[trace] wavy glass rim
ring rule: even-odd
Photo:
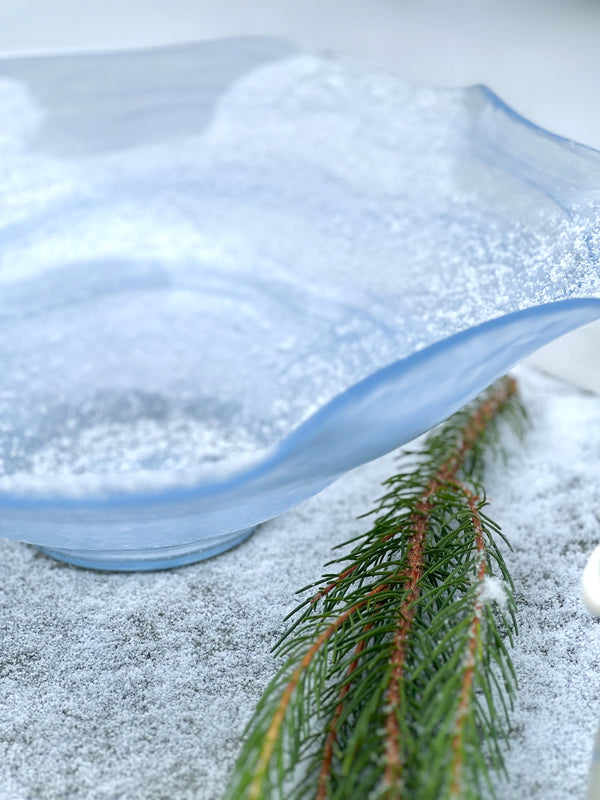
[[[159,504],[225,494],[234,489],[247,488],[267,477],[290,477],[290,467],[299,467],[291,473],[301,480],[303,464],[313,480],[327,485],[345,472],[395,449],[437,425],[524,358],[544,345],[576,328],[600,318],[600,299],[590,298],[557,301],[504,315],[452,335],[381,368],[333,398],[249,466],[220,479],[199,482],[196,470],[149,473],[134,472],[114,475],[70,475],[66,478],[23,479],[23,490],[6,490],[0,480],[0,508],[62,508],[91,507],[112,509],[151,504]],[[456,391],[432,405],[424,405],[418,401],[398,411],[397,430],[387,430],[391,438],[382,445],[375,436],[369,453],[347,453],[340,447],[305,464],[306,456],[314,455],[339,427],[349,423],[353,411],[364,408],[374,396],[387,391],[399,397],[409,390],[417,394],[450,356],[457,359],[457,368],[466,369],[465,380],[456,387]],[[142,488],[124,485],[141,477]],[[369,433],[369,419],[363,421],[362,436]],[[492,363],[490,354],[497,356]]]

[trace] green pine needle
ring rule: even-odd
[[[230,800],[282,800],[378,798],[385,800],[450,800],[480,798],[486,792],[493,794],[492,770],[503,769],[503,749],[516,679],[507,649],[516,629],[512,583],[495,539],[502,534],[484,512],[486,501],[481,481],[485,457],[499,449],[499,420],[506,419],[520,432],[525,417],[513,378],[504,378],[426,437],[424,449],[404,454],[404,470],[386,481],[371,530],[343,546],[352,549],[326,566],[332,568],[311,590],[310,596],[296,609],[288,631],[274,649],[286,660],[257,706],[226,797]],[[489,589],[501,584],[504,602],[492,603]]]

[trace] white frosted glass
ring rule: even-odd
[[[346,470],[395,448],[441,421],[521,359],[559,335],[600,316],[599,154],[546,133],[516,115],[484,87],[450,90],[411,86],[398,77],[342,61],[298,53],[283,43],[260,39],[236,39],[130,53],[0,60],[0,534],[40,545],[73,563],[119,569],[158,568],[212,555],[239,541],[249,530],[323,488]]]

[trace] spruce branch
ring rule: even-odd
[[[486,457],[500,451],[499,422],[506,418],[520,433],[525,419],[514,380],[507,376],[428,435],[422,449],[404,454],[404,470],[387,481],[370,531],[341,546],[351,551],[333,560],[320,582],[300,590],[309,594],[292,615],[291,627],[273,649],[286,660],[256,707],[226,798],[235,800],[380,798],[384,800],[454,800],[481,797],[485,787],[493,795],[491,769],[503,769],[502,749],[516,680],[506,645],[516,631],[512,583],[495,539],[501,531],[485,514],[486,501],[481,482]],[[502,586],[502,603],[497,601],[497,586]]]

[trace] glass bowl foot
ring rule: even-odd
[[[241,543],[254,532],[255,526],[208,542],[196,542],[191,544],[135,550],[96,550],[74,549],[56,549],[45,547],[37,547],[41,552],[56,559],[76,566],[105,571],[149,571],[173,568],[203,560],[219,554]]]

